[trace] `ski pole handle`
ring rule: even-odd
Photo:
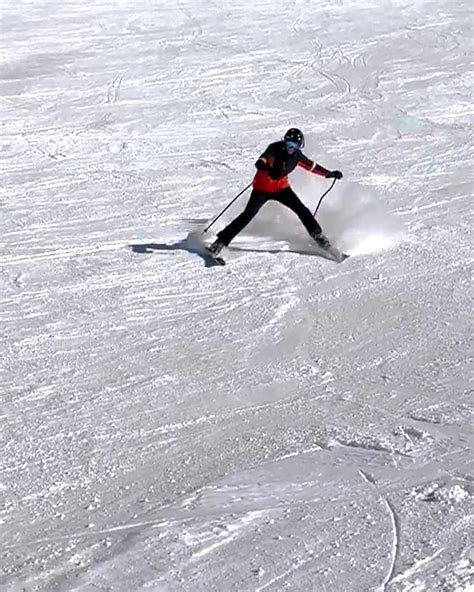
[[[227,206],[221,211],[201,233],[202,234],[206,233],[214,224],[230,207],[237,199],[251,187],[252,183],[251,181],[241,192],[237,194]]]

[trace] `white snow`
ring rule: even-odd
[[[472,590],[472,193],[472,3],[465,0],[259,0],[97,1],[3,0],[0,10],[0,476],[0,589],[8,591],[202,591],[395,592]],[[253,178],[255,157],[290,126],[302,127],[307,137],[307,155],[345,174],[323,201],[317,217],[330,238],[353,256],[340,265],[319,257],[299,254],[312,244],[293,214],[270,203],[225,253],[227,267],[206,267],[195,235]],[[314,210],[329,181],[296,171],[291,181],[303,200]],[[244,207],[246,195],[212,229],[207,240]]]

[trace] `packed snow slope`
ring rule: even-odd
[[[380,592],[469,590],[472,553],[472,440],[470,406],[472,199],[472,2],[465,0],[244,0],[110,1],[2,0],[0,34],[1,163],[0,212],[0,589],[8,591],[217,591]],[[353,255],[340,266],[321,257],[298,254],[310,245],[296,218],[278,206],[269,204],[226,253],[227,267],[209,267],[195,251],[194,236],[253,178],[255,157],[290,126],[300,126],[307,134],[307,154],[325,166],[342,170],[345,176],[325,198],[318,218],[332,240]],[[330,181],[295,173],[294,186],[312,208]],[[207,241],[246,204],[244,196],[208,234]]]

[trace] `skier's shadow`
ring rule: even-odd
[[[129,246],[133,252],[141,254],[148,254],[156,252],[185,251],[199,256],[204,261],[205,267],[212,267],[218,265],[212,256],[206,254],[203,250],[186,238],[177,242],[171,244],[163,243],[145,243],[131,244]]]

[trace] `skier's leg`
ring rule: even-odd
[[[274,199],[280,202],[294,212],[299,218],[310,235],[314,237],[321,234],[322,230],[320,226],[309,209],[308,209],[290,187],[289,187],[274,195]]]
[[[228,246],[235,236],[244,229],[247,224],[251,221],[268,199],[268,194],[253,190],[251,194],[248,202],[243,212],[233,220],[230,224],[217,234],[218,240],[226,246]]]

